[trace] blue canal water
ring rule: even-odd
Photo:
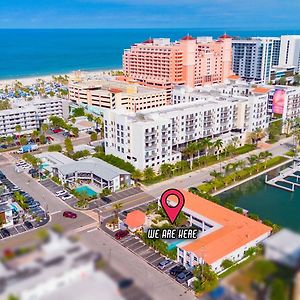
[[[230,202],[236,206],[244,208],[248,210],[252,213],[258,214],[261,218],[270,220],[280,225],[300,232],[300,187],[295,188],[295,192],[290,192],[264,184],[264,175],[263,175],[219,195],[223,203]],[[279,170],[271,172],[270,176],[275,176],[277,171]]]
[[[169,37],[173,40],[177,40],[188,34],[195,36],[207,35],[217,37],[224,33],[225,29],[192,29],[185,28],[181,29],[0,29],[0,79],[24,77],[68,72],[74,70],[92,70],[116,68],[121,68],[122,64],[122,54],[124,49],[129,47],[134,43],[143,41],[150,37]],[[231,30],[227,30],[227,33],[233,36],[278,36],[281,34],[300,34],[300,27],[299,29],[278,31],[270,30],[259,31]]]

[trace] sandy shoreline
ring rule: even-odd
[[[46,75],[36,76],[32,76],[20,78],[8,79],[1,79],[0,82],[0,88],[5,86],[8,85],[12,85],[14,82],[19,81],[24,85],[30,85],[35,83],[37,79],[41,79],[47,82],[52,80],[52,76],[56,76],[63,75],[61,76],[67,75],[69,76],[74,74],[75,70],[71,72],[65,73],[59,73]],[[106,69],[108,70],[103,70],[87,71],[81,70],[81,73],[87,77],[101,76],[105,73],[112,71],[118,71],[122,69]]]

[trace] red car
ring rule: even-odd
[[[53,133],[59,133],[63,131],[62,129],[58,128],[54,129],[53,128]]]
[[[72,218],[73,219],[77,218],[77,214],[73,212],[69,211],[64,211],[63,214],[64,217],[68,218]]]
[[[125,237],[129,234],[129,231],[127,230],[120,230],[115,233],[115,237],[118,241],[119,240]]]
[[[51,136],[47,136],[46,139],[51,141],[55,141],[54,140]]]

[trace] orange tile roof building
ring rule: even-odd
[[[187,267],[191,267],[195,265],[203,263],[203,261],[212,266],[212,269],[216,272],[222,271],[221,263],[227,258],[233,261],[237,261],[243,258],[244,252],[251,247],[255,247],[259,243],[268,237],[271,233],[272,228],[251,219],[210,201],[188,192],[182,191],[185,197],[185,203],[183,211],[189,218],[190,224],[198,227],[201,231],[198,239],[194,240],[183,241],[177,245],[177,260]]]
[[[124,221],[124,222],[128,227],[131,231],[135,231],[140,228],[145,224],[146,218],[146,214],[143,212],[139,210],[135,210],[127,214],[126,218]]]
[[[173,85],[182,84],[192,87],[215,83],[221,83],[226,78],[232,74],[232,60],[231,37],[224,35],[217,40],[213,40],[212,37],[200,37],[194,38],[188,35],[180,40],[172,43],[169,38],[161,38],[149,39],[144,42],[136,44],[125,50],[123,56],[123,70],[125,75],[137,80],[142,84],[170,90]]]

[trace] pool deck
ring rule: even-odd
[[[279,173],[279,175],[271,179],[268,179],[267,174],[265,178],[265,183],[274,187],[282,189],[290,192],[294,192],[295,191],[295,187],[300,187],[300,176],[295,174],[296,172],[300,172],[300,161],[295,159],[293,165],[285,169]],[[289,177],[295,178],[295,182],[285,179]],[[283,185],[286,184],[290,186],[290,187]],[[283,183],[281,184],[278,183]]]

